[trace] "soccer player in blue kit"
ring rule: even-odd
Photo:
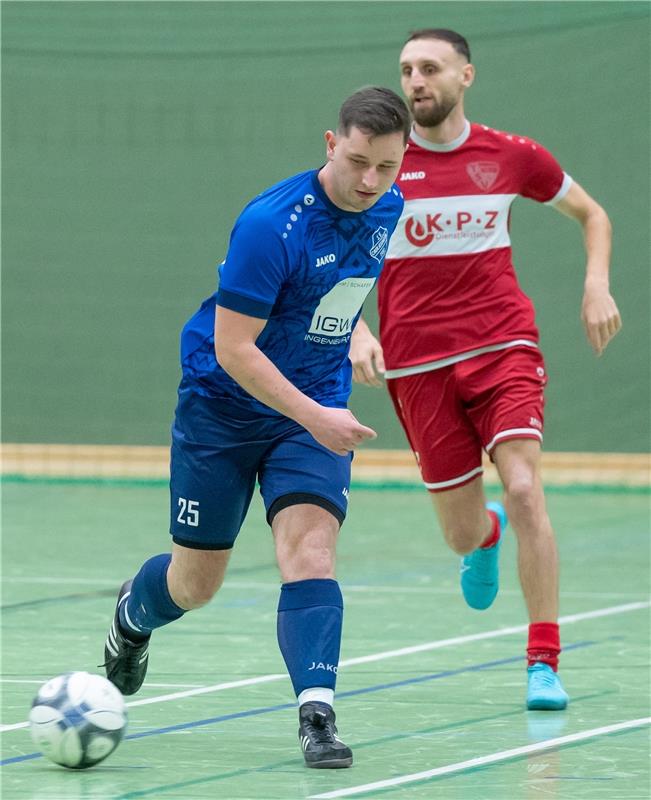
[[[115,615],[105,645],[106,676],[126,695],[136,693],[144,681],[151,632],[209,601],[222,584],[232,548],[247,513],[257,478],[272,532],[282,581],[277,620],[277,637],[299,704],[299,740],[308,767],[339,768],[352,765],[352,751],[337,738],[333,702],[341,639],[343,600],[335,575],[335,543],[347,509],[352,450],[376,432],[360,423],[346,407],[351,388],[350,337],[364,300],[381,272],[388,244],[404,204],[395,182],[410,131],[410,115],[403,101],[389,89],[368,86],[349,97],[341,106],[337,130],[325,132],[327,162],[322,168],[296,175],[269,188],[246,205],[233,228],[227,255],[219,270],[220,286],[184,327],[181,339],[182,375],[172,436],[170,485],[172,552],[151,557],[120,589]]]

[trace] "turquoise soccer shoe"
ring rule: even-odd
[[[488,502],[486,508],[497,514],[500,528],[500,538],[494,546],[484,549],[478,548],[468,555],[463,557],[461,563],[461,586],[463,595],[466,602],[472,609],[485,610],[492,604],[497,594],[499,586],[499,552],[503,536],[507,523],[506,511],[500,502]]]
[[[528,668],[527,710],[563,710],[568,706],[569,698],[562,685],[559,677],[547,663],[537,662]]]

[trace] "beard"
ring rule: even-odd
[[[417,124],[426,128],[438,126],[446,119],[457,104],[457,99],[448,96],[442,98],[440,102],[432,101],[432,105],[428,108],[422,107],[415,107],[414,98],[410,99],[409,104],[414,119]]]

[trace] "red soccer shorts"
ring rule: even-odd
[[[388,380],[388,388],[398,416],[419,464],[425,486],[431,491],[441,491],[458,487],[472,480],[482,473],[482,448],[490,455],[497,443],[516,438],[532,438],[542,442],[544,398],[544,388],[547,381],[543,357],[538,349],[527,347],[512,347],[478,356],[430,371]]]

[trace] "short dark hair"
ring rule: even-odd
[[[411,120],[409,111],[403,100],[393,91],[384,87],[368,86],[360,89],[344,101],[339,111],[338,129],[343,135],[347,135],[352,127],[356,127],[371,137],[399,132],[403,134],[404,144],[408,141],[411,129]]]
[[[471,63],[471,58],[469,45],[466,39],[460,34],[449,29],[437,28],[425,28],[411,32],[405,43],[419,39],[435,39],[445,41],[451,44],[457,53],[465,57],[468,62]]]

